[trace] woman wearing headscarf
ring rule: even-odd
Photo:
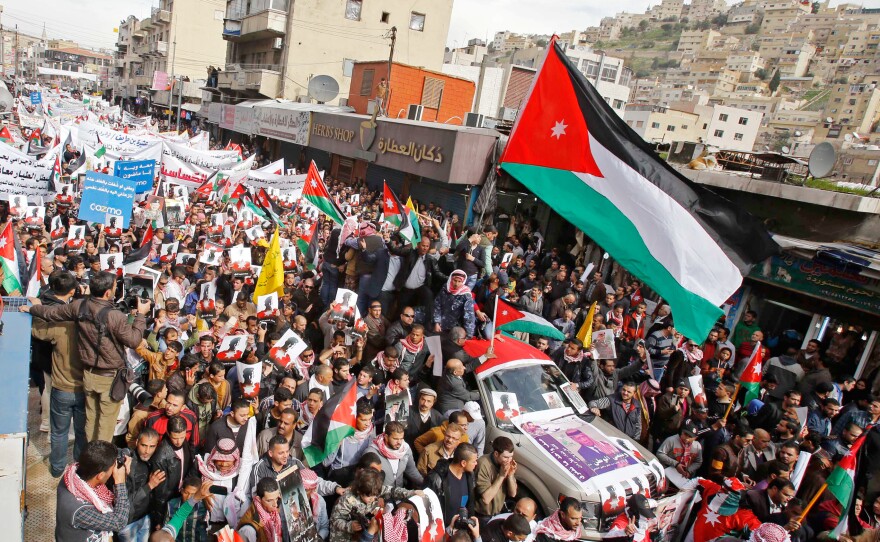
[[[468,338],[472,338],[474,334],[476,317],[474,300],[470,288],[466,285],[467,275],[463,270],[455,270],[450,275],[445,286],[435,298],[432,317],[435,333],[450,331],[454,327],[461,327],[465,329]]]

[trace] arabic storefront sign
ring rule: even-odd
[[[255,133],[267,137],[281,140],[304,146],[309,145],[309,132],[311,113],[307,111],[302,111],[271,107],[254,107]]]
[[[449,180],[453,152],[457,134],[455,130],[378,120],[374,122],[369,118],[361,116],[323,113],[313,113],[310,134],[309,146],[330,152],[375,163],[381,166],[439,180]]]
[[[90,171],[87,175],[83,186],[82,197],[78,215],[79,219],[95,223],[103,224],[111,217],[115,217],[121,220],[123,229],[128,228],[129,221],[131,216],[136,189],[135,181]]]
[[[154,160],[144,160],[140,161],[116,161],[114,165],[114,176],[127,180],[133,180],[136,184],[136,193],[140,194],[145,193],[150,191],[153,185],[156,161]]]
[[[235,119],[235,112],[236,106],[228,104],[220,104],[220,115],[219,124],[221,128],[228,129],[234,129]]]
[[[15,195],[40,196],[50,195],[49,183],[52,173],[51,166],[40,164],[34,158],[20,152],[5,143],[0,143],[0,193]]]
[[[813,261],[786,254],[782,256],[774,256],[762,265],[755,266],[749,277],[758,281],[771,284],[822,299],[875,314],[880,313],[880,288],[875,280],[831,267]]]
[[[233,130],[239,133],[250,135],[254,134],[254,111],[253,107],[234,106],[234,111]]]

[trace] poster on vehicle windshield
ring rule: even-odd
[[[568,471],[579,481],[583,483],[594,477],[625,467],[638,464],[636,459],[613,444],[609,438],[596,428],[575,416],[567,416],[556,419],[535,423],[527,421],[523,422],[519,417],[510,420],[547,455]]]

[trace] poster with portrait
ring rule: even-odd
[[[147,197],[144,213],[145,220],[152,222],[154,228],[162,228],[166,226],[165,213],[165,198],[154,194],[152,194]]]
[[[360,318],[359,310],[357,308],[358,294],[348,289],[338,288],[333,304],[331,302],[329,319],[333,321],[340,320],[344,320],[348,326],[352,326],[356,320]]]
[[[285,515],[290,542],[322,542],[317,529],[311,509],[310,500],[303,486],[300,472],[298,467],[294,465],[278,474],[276,478],[280,486],[282,498],[282,510]]]
[[[170,195],[173,199],[181,201],[187,204],[189,200],[189,196],[187,188],[183,186],[170,183],[168,183],[168,190],[165,192]]]
[[[56,188],[57,192],[55,197],[55,201],[62,210],[70,207],[74,200],[76,194],[75,185],[71,183],[56,182]]]
[[[188,263],[191,259],[194,260],[196,259],[196,255],[191,253],[182,252],[178,252],[175,258],[175,265],[188,265]]]
[[[557,392],[553,391],[541,394],[549,409],[565,408],[565,405]]]
[[[243,397],[248,399],[253,398],[258,396],[260,389],[260,384],[262,376],[262,363],[249,364],[241,361],[236,361],[239,388]]]
[[[238,334],[234,335],[225,335],[218,350],[217,359],[222,362],[227,363],[240,360],[247,346],[247,336],[243,334]],[[241,373],[239,373],[239,380],[241,380]]]
[[[251,248],[243,245],[236,245],[229,249],[231,268],[235,276],[249,275],[251,270],[252,262]]]
[[[45,211],[45,206],[28,206],[24,212],[24,221],[28,227],[40,229],[44,225]]]
[[[185,202],[182,200],[166,198],[165,203],[165,207],[166,225],[172,227],[177,227],[183,224],[186,218]]]
[[[207,321],[211,321],[216,315],[216,307],[215,303],[216,295],[216,285],[213,281],[202,283],[199,288],[199,300],[197,304],[197,308],[201,318]]]
[[[387,424],[393,421],[401,422],[406,427],[411,406],[409,393],[405,390],[394,393],[386,384],[385,395],[385,414],[384,423]]]
[[[506,392],[492,391],[492,397],[493,409],[498,420],[509,420],[520,415],[523,411],[519,407],[517,394],[510,392]]]
[[[176,241],[171,243],[162,243],[160,247],[160,261],[164,263],[167,262],[175,262],[175,255],[177,254],[179,247],[179,243],[180,242]]]
[[[221,257],[224,249],[221,245],[214,243],[206,242],[203,250],[198,261],[207,265],[214,266],[220,265],[221,261]]]
[[[271,292],[271,293],[259,296],[257,299],[257,312],[256,316],[260,321],[273,322],[280,313],[279,308],[279,301],[277,292]]]
[[[103,223],[103,233],[108,240],[116,240],[120,238],[122,234],[122,220],[121,218],[108,213]]]
[[[258,225],[245,229],[245,233],[248,239],[251,243],[255,244],[261,239],[266,240],[266,235],[262,228]]]
[[[597,354],[597,359],[616,359],[617,356],[613,329],[605,329],[593,332],[592,339],[591,348],[595,350]]]
[[[85,245],[86,225],[72,225],[69,229],[66,245],[68,249],[75,251],[81,251]]]
[[[7,194],[7,199],[9,203],[9,212],[11,216],[20,218],[25,215],[28,205],[27,196],[18,194]]]
[[[282,249],[282,253],[283,265],[285,274],[292,273],[296,273],[297,261],[296,250],[294,246],[289,246]]]
[[[296,360],[299,356],[308,346],[304,340],[291,329],[288,329],[269,351],[269,358],[283,367],[287,367],[292,362]]]
[[[123,270],[123,254],[119,253],[113,253],[109,254],[99,254],[100,262],[100,267],[102,271],[107,271],[118,274],[121,274]]]
[[[50,237],[54,240],[56,240],[64,238],[66,231],[62,219],[60,215],[52,216],[50,228]]]
[[[702,375],[697,375],[695,376],[689,376],[688,380],[690,387],[692,397],[695,404],[700,404],[704,406],[708,406],[708,400],[703,383],[703,379]]]

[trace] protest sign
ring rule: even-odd
[[[281,507],[286,520],[290,542],[323,542],[318,533],[311,507],[311,502],[303,486],[300,469],[295,465],[278,474],[276,478],[280,486],[282,503]]]
[[[86,174],[78,216],[79,219],[100,224],[104,224],[108,215],[121,218],[122,222],[121,227],[124,229],[128,227],[136,191],[136,186],[134,181],[90,171]]]
[[[4,143],[0,143],[0,192],[12,195],[39,196],[46,196],[50,194],[49,183],[52,173],[51,168],[40,165],[33,158]]]
[[[136,182],[136,193],[139,194],[148,192],[152,189],[155,170],[156,160],[127,161],[117,160],[114,166],[114,176],[124,179]]]
[[[42,104],[42,93],[37,91],[32,91],[30,94],[30,100],[32,105],[35,105]]]

